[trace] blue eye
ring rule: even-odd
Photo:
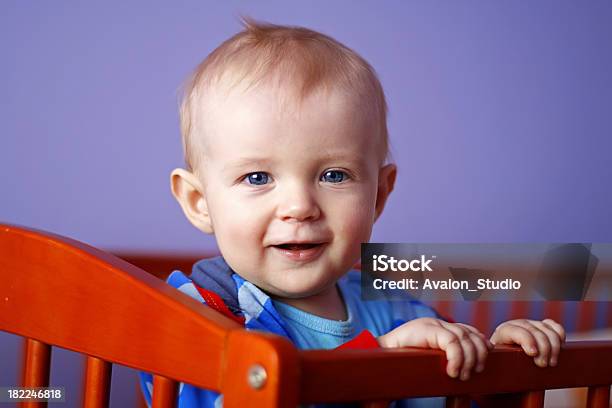
[[[321,181],[323,181],[333,183],[339,183],[348,179],[348,176],[346,172],[338,170],[328,170],[323,173],[321,177]]]
[[[269,177],[267,173],[263,172],[256,172],[248,174],[245,178],[245,180],[247,180],[249,184],[256,185],[264,185],[268,183],[269,179]]]

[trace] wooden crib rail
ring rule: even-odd
[[[358,400],[400,399],[409,396],[457,396],[511,393],[516,401],[517,394],[549,389],[592,386],[592,392],[608,392],[612,379],[612,341],[595,342],[570,342],[563,346],[557,367],[540,368],[518,347],[497,346],[488,356],[485,371],[464,382],[448,377],[445,371],[446,360],[443,352],[435,350],[406,349],[366,350],[300,351],[301,370],[300,383],[300,402],[328,401],[339,402]],[[605,404],[599,406],[608,407],[607,399]],[[503,397],[509,400],[510,394]]]
[[[49,233],[0,223],[0,330],[14,333],[27,338],[27,351],[32,364],[23,372],[30,385],[41,385],[48,376],[49,345],[55,345],[106,361],[110,361],[162,375],[171,375],[176,379],[214,389],[220,389],[220,375],[224,363],[226,344],[230,331],[243,328],[237,323],[211,310],[140,269],[110,254],[74,240]],[[95,363],[95,358],[88,363],[88,371],[92,378],[105,379],[107,369]],[[207,361],[207,370],[202,369],[201,361]]]
[[[26,337],[23,382],[25,386],[48,386],[51,344],[87,355],[84,407],[103,407],[108,405],[112,362],[154,373],[153,408],[175,405],[179,381],[222,392],[226,408],[250,406],[294,408],[298,403],[364,401],[366,407],[383,407],[386,401],[408,397],[449,395],[448,406],[459,407],[470,406],[466,395],[505,394],[483,398],[483,402],[496,407],[506,400],[513,406],[534,407],[542,405],[544,389],[589,386],[589,407],[607,407],[612,379],[612,342],[578,342],[564,345],[556,368],[539,368],[517,348],[499,347],[490,353],[485,370],[467,382],[451,379],[445,373],[445,357],[441,351],[411,349],[299,351],[286,339],[272,334],[247,331],[235,322],[208,308],[140,269],[112,255],[68,238],[26,228],[0,224],[0,329]],[[45,406],[45,403],[26,403],[25,406]]]

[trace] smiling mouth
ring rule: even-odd
[[[305,250],[317,247],[323,244],[319,243],[316,243],[298,244],[289,243],[287,244],[274,245],[274,247],[286,250]]]
[[[285,244],[280,244],[271,246],[276,250],[274,252],[278,254],[285,259],[294,262],[305,263],[313,261],[319,257],[324,251],[326,243],[287,243]]]

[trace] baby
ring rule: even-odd
[[[298,348],[372,347],[424,347],[444,350],[448,360],[446,371],[452,377],[468,380],[472,372],[482,372],[488,351],[496,344],[517,344],[541,366],[556,365],[565,331],[554,321],[513,320],[500,325],[489,340],[473,326],[441,320],[434,310],[419,302],[361,301],[358,272],[349,270],[360,258],[360,244],[369,241],[374,222],[381,215],[396,180],[396,166],[388,161],[387,107],[382,87],[370,65],[353,51],[328,36],[303,28],[279,26],[244,20],[244,30],[223,43],[202,62],[187,85],[180,113],[186,169],[175,169],[171,175],[171,190],[191,224],[206,234],[214,234],[222,257],[197,263],[190,278],[177,271],[170,276],[169,283],[205,303],[222,304],[220,310],[244,323],[248,329],[267,330],[288,337]],[[210,406],[220,402],[216,393],[183,385],[180,392],[181,406]],[[150,402],[150,377],[143,373],[143,389]]]

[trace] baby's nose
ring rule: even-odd
[[[280,219],[284,221],[301,221],[314,220],[319,218],[321,212],[314,193],[307,188],[301,187],[303,188],[295,188],[287,189],[283,194],[277,209],[277,214]]]

